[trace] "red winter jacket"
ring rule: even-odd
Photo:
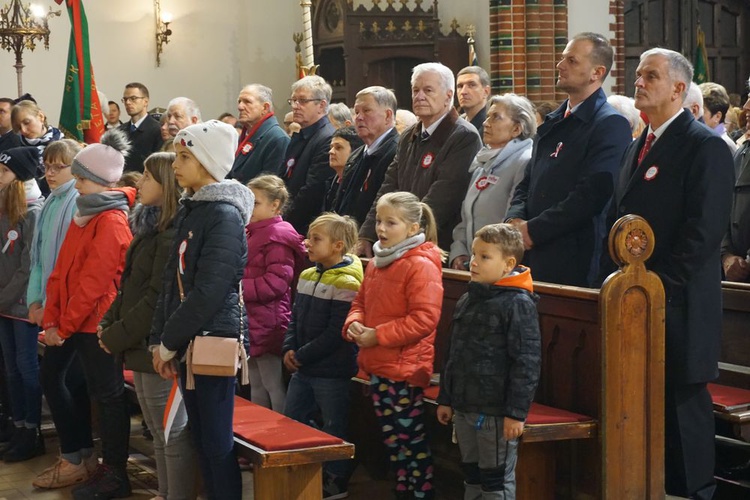
[[[396,381],[405,381],[418,387],[427,387],[433,371],[435,335],[441,312],[443,293],[440,251],[434,244],[428,242],[406,252],[403,256],[386,267],[378,268],[371,262],[367,266],[363,283],[353,303],[343,328],[344,338],[350,324],[357,321],[367,327],[375,327],[378,345],[368,348],[360,348],[358,356],[359,368],[365,372]]]
[[[58,327],[58,335],[64,340],[78,332],[95,333],[99,323],[116,296],[124,266],[126,251],[133,237],[128,224],[128,215],[121,210],[107,210],[96,215],[82,228],[72,221],[61,248],[57,261],[47,283],[47,298],[45,302],[43,328]],[[113,188],[112,191],[121,191],[127,196],[130,207],[134,203],[136,192],[134,188]]]

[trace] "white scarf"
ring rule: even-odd
[[[373,252],[374,256],[373,261],[374,265],[379,268],[387,266],[404,255],[408,251],[424,243],[426,238],[423,232],[407,238],[401,242],[391,247],[386,248],[382,248],[379,241],[375,242],[373,246]]]

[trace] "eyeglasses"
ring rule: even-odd
[[[145,99],[145,97],[141,96],[126,96],[121,99],[121,103],[125,104],[129,102],[134,102],[140,99]]]
[[[321,99],[288,99],[287,102],[288,104],[293,106],[295,105],[302,106],[308,103],[313,101],[318,102],[323,100]]]
[[[44,163],[45,171],[45,173],[54,174],[58,174],[62,169],[71,167],[69,166],[71,165],[52,165]]]

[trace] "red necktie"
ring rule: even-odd
[[[569,109],[567,109],[564,115],[564,119],[568,117],[569,115],[570,117],[571,111],[570,109]]]
[[[643,146],[639,154],[638,159],[638,165],[640,165],[645,157],[649,151],[656,137],[653,133],[649,133]]]

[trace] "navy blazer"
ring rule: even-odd
[[[602,250],[601,243],[605,233],[606,208],[611,197],[623,153],[633,139],[628,121],[606,102],[606,95],[600,88],[581,103],[576,112],[564,119],[567,100],[555,111],[549,114],[545,122],[539,127],[531,159],[526,168],[524,177],[517,187],[506,219],[518,218],[528,221],[528,230],[534,245],[524,259],[531,268],[535,280],[578,286],[593,286],[598,276]]]
[[[330,179],[336,174],[329,164],[329,153],[332,133],[336,130],[325,115],[319,121],[303,129],[292,136],[281,164],[278,174],[285,181],[290,197],[290,205],[283,216],[295,229],[299,234],[306,235],[309,223],[321,213],[326,192]]]
[[[694,119],[690,113],[683,110],[654,144],[638,167],[637,158],[648,133],[648,129],[627,149],[610,211],[609,223],[626,214],[636,214],[645,218],[654,231],[656,249],[647,263],[648,268],[658,274],[664,284],[666,297],[666,375],[668,383],[677,384],[705,383],[717,377],[720,348],[722,308],[720,245],[729,221],[734,174],[731,154],[722,139]]]
[[[244,185],[262,173],[277,173],[279,165],[282,161],[290,140],[289,137],[279,125],[275,116],[271,116],[262,123],[244,146],[240,145],[236,153],[234,162],[231,170],[227,177],[229,179],[235,179]]]
[[[126,133],[131,142],[131,149],[126,158],[124,170],[143,172],[144,168],[143,163],[149,155],[160,150],[163,143],[161,136],[160,123],[150,115],[148,115],[135,131],[131,131],[131,121],[127,121],[118,128]]]

